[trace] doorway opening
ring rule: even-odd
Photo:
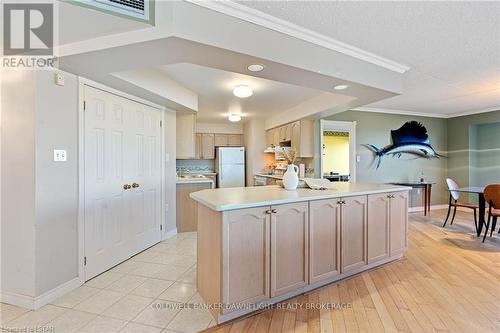
[[[321,177],[334,181],[350,181],[355,182],[355,130],[356,122],[348,122],[321,120],[320,123],[321,128],[320,135],[321,158],[320,167]]]

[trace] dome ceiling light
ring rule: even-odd
[[[240,98],[245,98],[249,97],[253,95],[253,91],[249,86],[245,85],[237,85],[233,90],[233,95]]]
[[[241,120],[241,116],[237,114],[232,114],[228,116],[228,120],[232,122],[239,122]]]

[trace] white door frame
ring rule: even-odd
[[[84,216],[85,181],[84,176],[84,138],[84,92],[85,86],[89,86],[154,108],[158,109],[161,113],[160,118],[163,124],[165,124],[165,114],[166,108],[162,106],[104,85],[82,77],[78,77],[78,181],[79,187],[77,231],[78,235],[78,277],[81,285],[85,282],[85,269],[84,265],[85,247],[84,230],[85,225]],[[161,232],[160,240],[164,240],[165,230],[165,212],[163,201],[166,196],[165,177],[165,135],[164,126],[162,126],[160,136],[161,143],[160,147],[161,151],[161,179],[160,202],[162,203],[159,208],[162,228]]]
[[[337,121],[325,120],[321,119],[320,122],[320,177],[323,178],[323,131],[334,131],[349,132],[349,162],[350,182],[356,182],[356,125],[357,125],[356,121]]]

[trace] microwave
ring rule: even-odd
[[[279,146],[275,147],[275,160],[280,161],[286,160],[284,158],[280,156],[280,152],[284,151],[284,152],[288,153],[290,151],[291,147],[287,146],[288,147],[282,147]]]

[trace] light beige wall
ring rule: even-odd
[[[43,70],[36,73],[35,91],[36,129],[35,133],[36,163],[35,192],[36,200],[36,294],[40,295],[70,280],[78,277],[78,234],[77,230],[78,214],[78,81],[76,76],[64,72],[65,86],[59,86],[54,83],[54,77],[55,71]],[[53,149],[63,149],[67,151],[67,162],[53,162]]]
[[[1,277],[0,286],[2,293],[14,293],[35,297],[35,150],[35,73],[31,71],[2,71],[1,116],[1,209]]]
[[[260,173],[265,171],[269,162],[270,164],[268,154],[263,153],[266,147],[265,124],[264,120],[256,120],[248,120],[244,125],[244,142],[246,149],[246,180],[247,186],[253,186],[253,177],[255,173]]]

